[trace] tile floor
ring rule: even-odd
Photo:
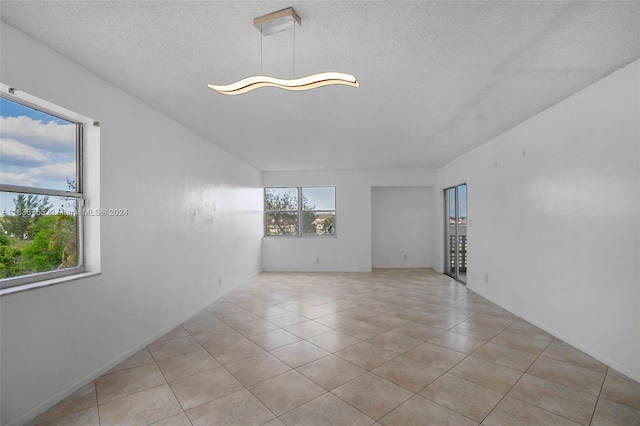
[[[332,274],[264,273],[213,304],[35,419],[30,425],[149,425],[269,425],[402,425],[640,425],[640,385],[466,289],[449,278],[429,270],[377,270],[372,273]]]

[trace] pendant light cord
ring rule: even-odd
[[[261,23],[260,34],[260,73],[262,76],[263,72],[263,38],[262,25]]]
[[[295,78],[295,32],[296,26],[294,21],[293,30],[293,52],[292,71],[292,78]]]

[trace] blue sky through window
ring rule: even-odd
[[[28,107],[4,98],[0,98],[0,181],[4,184],[62,190],[70,190],[67,180],[76,181],[76,124],[35,109]],[[2,193],[0,200],[2,210],[13,208],[14,194]]]

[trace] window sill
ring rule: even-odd
[[[102,274],[99,272],[81,272],[81,273],[60,277],[50,279],[23,285],[8,288],[0,290],[0,297],[11,294],[14,294],[20,292],[32,290],[40,288],[77,280]]]

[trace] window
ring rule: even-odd
[[[264,190],[265,208],[265,236],[336,236],[336,230],[335,187],[269,187]]]
[[[36,103],[33,97],[25,96],[30,101],[11,95],[16,91],[9,89],[0,96],[0,161],[2,169],[0,176],[0,289],[7,288],[77,273],[84,271],[83,218],[83,123],[57,112],[48,102]]]

